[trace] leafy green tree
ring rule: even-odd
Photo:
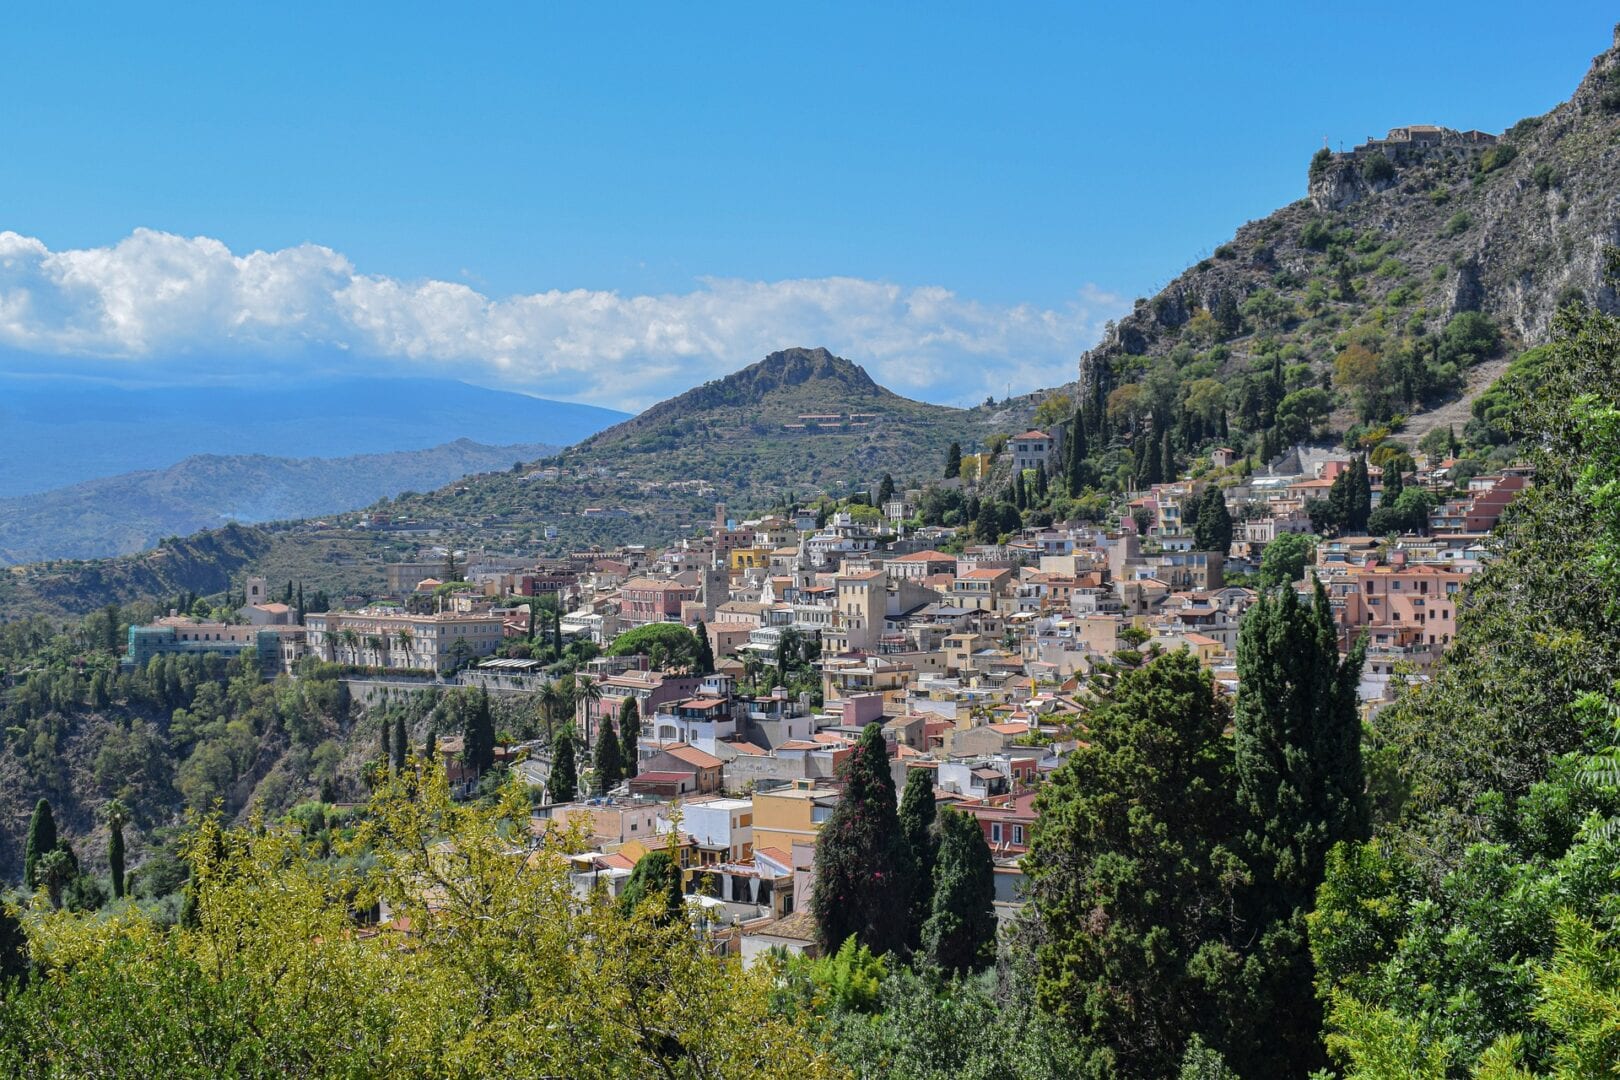
[[[825,953],[834,952],[850,935],[879,955],[904,948],[907,939],[913,878],[909,852],[899,826],[893,781],[881,725],[868,723],[843,766],[845,785],[840,800],[818,834],[816,846],[816,877],[810,905],[817,924],[817,940]]]
[[[4,999],[7,991],[27,978],[29,971],[28,942],[20,920],[14,910],[0,901],[0,1000]]]
[[[639,772],[638,742],[641,720],[638,707],[635,698],[627,695],[621,703],[618,722],[624,778],[634,778]]]
[[[618,784],[624,777],[621,745],[611,717],[605,714],[599,719],[598,735],[593,758],[593,765],[600,790],[605,793]]]
[[[659,622],[636,627],[618,636],[607,650],[607,656],[650,655],[656,647],[662,650],[666,664],[670,666],[693,666],[697,653],[698,641],[692,632],[679,624]]]
[[[931,964],[950,974],[966,974],[982,970],[994,960],[996,935],[994,864],[980,824],[974,816],[947,808],[939,819],[940,842],[931,914],[922,931],[924,953]]]
[[[961,445],[953,440],[948,449],[944,473],[944,479],[958,478],[961,474],[962,456]]]
[[[655,921],[664,924],[671,923],[685,911],[680,869],[667,851],[655,850],[644,855],[636,863],[620,897],[621,909],[629,915],[645,904],[652,911]]]
[[[1239,684],[1234,711],[1234,740],[1239,802],[1250,820],[1248,845],[1257,872],[1249,906],[1263,937],[1247,974],[1255,1010],[1268,1016],[1268,1040],[1256,1058],[1234,1057],[1233,1064],[1243,1074],[1299,1075],[1322,1064],[1320,1007],[1310,990],[1313,974],[1303,925],[1322,880],[1327,853],[1336,842],[1365,839],[1369,826],[1362,758],[1358,687],[1365,649],[1361,638],[1342,660],[1329,600],[1318,579],[1312,604],[1304,605],[1293,587],[1260,597],[1246,614],[1239,633],[1237,656]]]
[[[553,803],[573,802],[577,795],[577,765],[572,732],[566,729],[555,745],[555,752],[548,780],[549,795]]]
[[[1262,553],[1257,583],[1264,589],[1294,584],[1304,577],[1306,567],[1314,558],[1316,538],[1310,534],[1284,533],[1267,543]]]
[[[25,845],[24,882],[30,888],[39,888],[39,864],[43,857],[58,848],[58,835],[51,806],[48,800],[41,798],[37,803],[30,822]]]
[[[1194,528],[1195,544],[1198,550],[1225,554],[1230,548],[1233,536],[1233,522],[1222,491],[1216,484],[1210,484],[1204,490],[1199,499],[1197,518]]]
[[[113,897],[120,900],[125,895],[125,849],[123,829],[130,819],[129,811],[119,799],[112,799],[103,808],[103,815],[109,828],[108,860]]]
[[[933,827],[936,817],[936,800],[934,795],[933,772],[927,769],[910,769],[897,812],[899,824],[909,852],[913,869],[913,887],[910,944],[914,949],[921,945],[923,925],[932,913],[933,893],[933,877],[938,846],[938,838]]]
[[[1031,907],[1037,921],[1037,999],[1059,1024],[1075,1032],[1092,1074],[1157,1079],[1177,1072],[1190,1035],[1200,1033],[1218,1047],[1226,1044],[1228,1027],[1244,1021],[1231,1010],[1243,946],[1251,937],[1236,908],[1249,876],[1239,852],[1242,840],[1232,747],[1226,733],[1231,707],[1188,651],[1178,649],[1125,674],[1088,719],[1090,734],[1041,790],[1030,852],[1025,861]]]

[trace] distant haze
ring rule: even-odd
[[[480,388],[450,380],[378,378],[285,385],[267,363],[262,386],[241,385],[253,381],[240,362],[232,362],[230,373],[237,385],[126,389],[83,379],[0,375],[0,497],[33,493],[136,470],[165,468],[195,454],[267,454],[285,458],[334,457],[428,448],[464,438],[488,445],[527,443],[569,445],[624,419],[628,413]]]

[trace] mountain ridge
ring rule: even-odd
[[[165,537],[205,531],[231,521],[247,524],[302,518],[353,510],[409,489],[435,488],[470,474],[508,467],[515,461],[553,454],[558,447],[542,444],[489,446],[463,438],[432,448],[332,458],[289,458],[266,455],[193,455],[163,469],[144,470],[87,481],[42,493],[0,499],[0,565],[56,559],[91,559],[139,552]]]

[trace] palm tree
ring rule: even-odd
[[[601,701],[602,693],[599,682],[587,676],[580,676],[575,680],[574,699],[575,705],[583,721],[580,726],[589,747],[592,734],[590,727],[590,705]]]
[[[358,633],[352,628],[344,628],[338,635],[344,645],[350,650],[352,655],[359,639]]]
[[[407,626],[398,631],[396,636],[399,646],[407,655],[407,662],[408,660],[414,637],[412,632]]]
[[[548,748],[555,748],[555,722],[558,715],[566,706],[567,696],[558,681],[553,680],[546,683],[539,693],[540,706],[546,723],[547,739]]]

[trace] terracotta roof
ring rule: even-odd
[[[737,740],[724,743],[739,754],[754,756],[768,756],[768,751],[750,742]]]
[[[679,744],[666,748],[665,752],[677,759],[700,768],[710,768],[723,765],[723,760],[688,744]]]
[[[1041,431],[1034,429],[1013,437],[1015,439],[1051,439],[1051,436]]]
[[[816,941],[816,921],[807,907],[794,913],[758,929],[755,933],[768,936],[807,942]]]
[[[684,782],[689,779],[688,774],[674,771],[658,771],[642,771],[635,777],[631,777],[631,782],[676,783]]]
[[[896,557],[890,562],[918,562],[955,561],[955,556],[931,549],[923,551]]]

